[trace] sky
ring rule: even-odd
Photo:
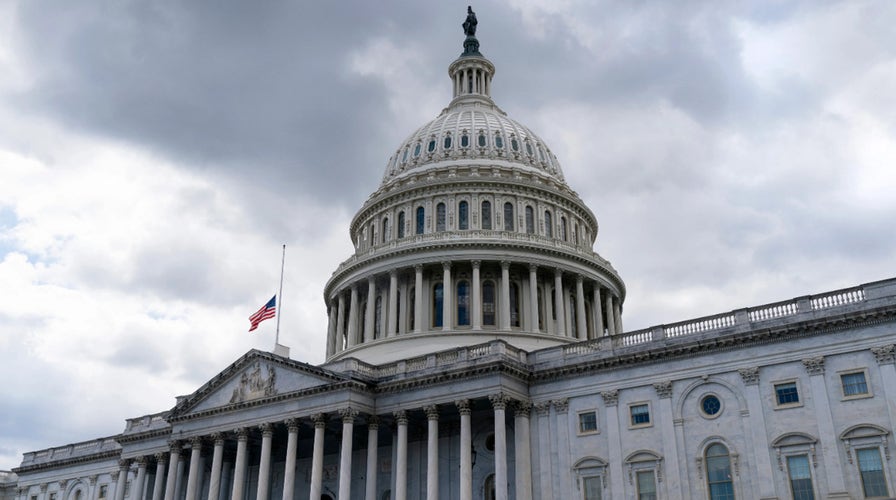
[[[412,131],[437,115],[452,97],[447,67],[461,53],[466,3],[451,1],[138,1],[0,0],[0,471],[17,467],[25,452],[118,434],[127,419],[169,409],[250,349],[272,350],[277,322],[269,319],[250,335],[247,318],[279,290],[282,244],[287,245],[279,337],[296,361],[323,362],[327,316],[321,290],[334,269],[353,252],[348,232],[349,220],[380,183],[388,158]],[[594,249],[613,264],[627,285],[623,319],[627,331],[894,277],[896,240],[896,1],[695,1],[491,0],[475,4],[481,50],[497,67],[492,94],[500,108],[541,136],[561,162],[568,183],[595,213],[601,226]]]

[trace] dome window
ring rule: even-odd
[[[458,206],[458,230],[469,230],[469,205],[467,201],[461,201]]]
[[[469,137],[465,132],[461,137],[460,142],[461,148],[465,148],[469,147]]]
[[[488,230],[492,230],[492,222],[491,205],[490,201],[483,201],[481,205],[481,229]]]
[[[486,147],[487,143],[487,138],[484,132],[480,132],[478,136],[478,146],[483,148]]]
[[[504,145],[502,136],[500,134],[496,134],[495,139],[495,145],[497,149],[503,149]]]
[[[443,298],[444,288],[442,282],[435,284],[433,288],[432,321],[432,327],[443,327]]]
[[[404,148],[404,152],[402,158],[402,163],[405,163],[407,160],[409,149],[409,147]]]
[[[405,234],[405,212],[401,211],[398,215],[398,219],[397,238],[399,239],[404,238]]]
[[[534,234],[534,209],[530,206],[527,205],[525,209],[525,225],[527,234]]]
[[[506,202],[504,205],[504,231],[515,231],[514,216],[514,208],[512,203]]]
[[[525,143],[526,149],[526,151],[529,156],[533,156],[533,151],[531,143],[527,140]]]
[[[421,144],[418,142],[415,146],[413,155],[415,158],[418,157],[421,151]]]
[[[545,211],[544,216],[545,232],[545,236],[549,238],[553,237],[552,216],[550,211]]]
[[[495,285],[494,281],[489,280],[482,282],[482,326],[495,326],[496,322]]]
[[[435,138],[432,138],[429,142],[427,147],[427,151],[430,153],[434,152],[436,148],[436,142]]]
[[[545,162],[545,157],[544,152],[541,146],[539,146],[538,149],[539,159],[540,157],[541,162]]]
[[[425,214],[424,207],[420,206],[416,209],[416,217],[415,234],[424,234],[425,218]]]
[[[446,207],[444,203],[438,203],[436,210],[436,231],[446,231]]]
[[[450,134],[445,136],[443,143],[443,149],[447,150],[451,148],[452,144],[452,138]]]
[[[511,140],[511,147],[514,152],[518,152],[519,150],[519,144],[518,140],[514,137],[512,137]]]
[[[464,280],[457,283],[457,326],[470,326],[469,304],[470,300],[469,299],[470,292],[469,287],[469,282]]]

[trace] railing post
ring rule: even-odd
[[[795,299],[797,306],[797,311],[802,313],[803,312],[808,312],[812,310],[811,303],[811,296],[802,296],[804,297],[799,297]]]
[[[651,329],[651,340],[654,341],[662,340],[666,338],[664,326],[660,325],[655,327]]]

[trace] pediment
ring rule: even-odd
[[[252,350],[235,362],[193,393],[180,399],[170,415],[172,419],[184,418],[190,415],[216,409],[224,409],[267,400],[271,400],[290,394],[341,383],[348,379],[345,376],[311,365],[257,350]]]

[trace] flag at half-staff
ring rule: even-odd
[[[257,328],[260,322],[276,316],[276,294],[263,306],[259,310],[249,317],[250,325],[249,331],[251,332]]]

